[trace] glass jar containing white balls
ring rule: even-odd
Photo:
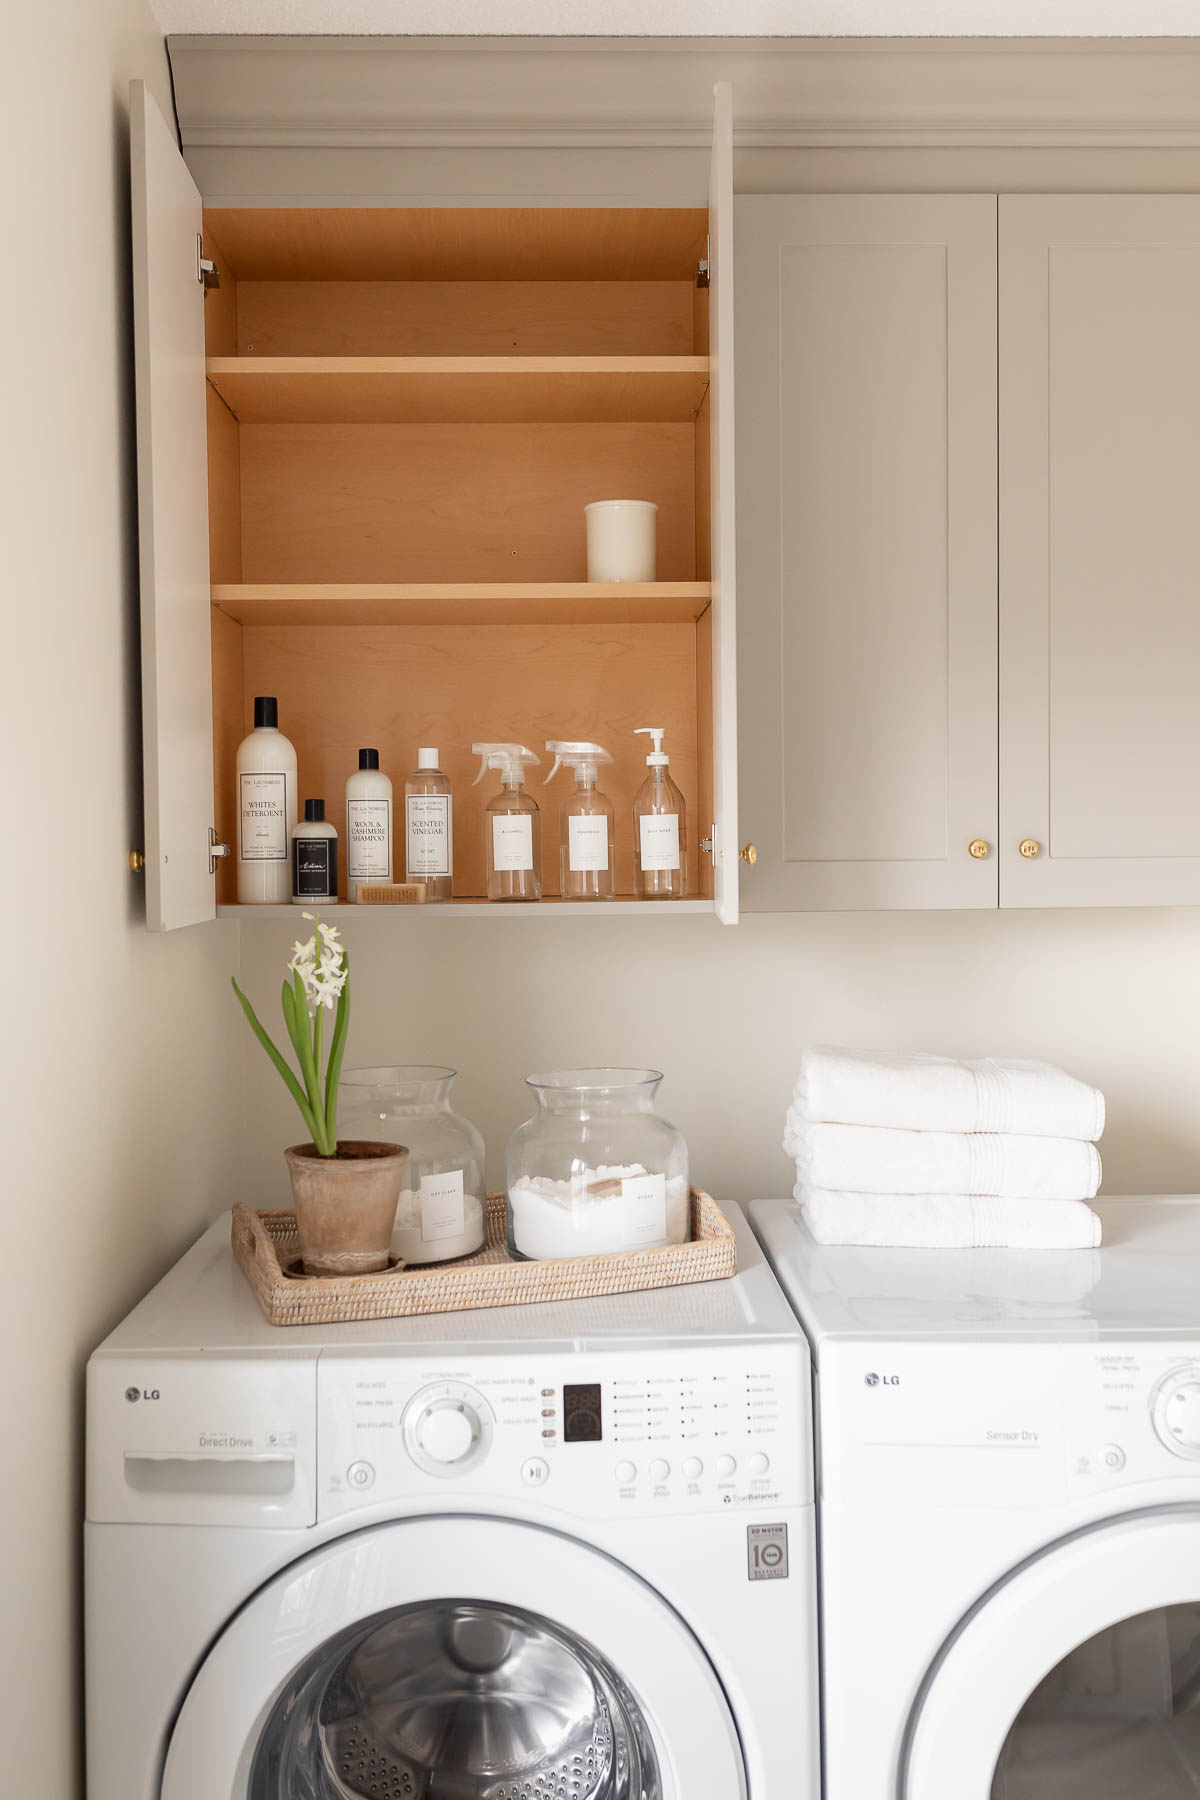
[[[506,1154],[507,1235],[511,1255],[527,1259],[555,1259],[635,1250],[685,1242],[689,1236],[689,1169],[687,1145],[681,1133],[655,1110],[662,1073],[652,1069],[584,1068],[532,1074],[526,1080],[537,1101],[537,1112],[509,1138]]]

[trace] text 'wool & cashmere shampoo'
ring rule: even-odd
[[[379,770],[379,750],[372,748],[359,749],[359,770],[348,779],[346,789],[346,835],[347,899],[356,903],[360,882],[390,883],[392,879],[393,855],[393,793],[391,780]]]

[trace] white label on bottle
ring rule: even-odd
[[[662,1244],[666,1241],[667,1231],[666,1196],[666,1177],[660,1173],[622,1178],[621,1185],[626,1241],[630,1248]]]
[[[677,814],[648,814],[640,817],[640,838],[641,866],[644,871],[665,871],[678,870],[680,866],[679,819]]]
[[[391,800],[385,799],[355,799],[347,801],[347,876],[350,881],[391,880]]]
[[[572,872],[602,872],[607,870],[609,861],[608,822],[606,815],[570,815],[568,820],[569,834],[569,867]]]
[[[409,879],[419,876],[449,876],[452,872],[452,826],[451,797],[447,795],[410,795],[406,799],[407,870]]]
[[[240,829],[240,856],[242,861],[287,861],[289,831],[286,813],[286,777],[284,773],[254,772],[239,774]]]
[[[421,1214],[422,1241],[431,1242],[462,1235],[465,1230],[464,1178],[461,1170],[421,1176],[419,1193]]]
[[[492,823],[493,865],[496,871],[533,871],[533,849],[532,816],[527,814],[493,815]]]

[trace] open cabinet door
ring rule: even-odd
[[[210,833],[213,817],[213,749],[205,391],[204,290],[200,264],[201,200],[171,132],[141,81],[131,83],[132,232],[138,479],[147,925],[152,929],[173,929],[216,917]]]
[[[738,920],[737,718],[735,561],[733,259],[733,149],[732,88],[727,82],[715,86],[714,124],[709,187],[709,268],[710,432],[713,734],[714,894],[717,916],[731,925]]]

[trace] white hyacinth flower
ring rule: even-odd
[[[334,1012],[348,977],[348,967],[338,928],[320,923],[313,914],[305,913],[304,917],[313,921],[317,929],[306,943],[295,942],[288,968],[300,976],[311,1016],[319,1006]]]

